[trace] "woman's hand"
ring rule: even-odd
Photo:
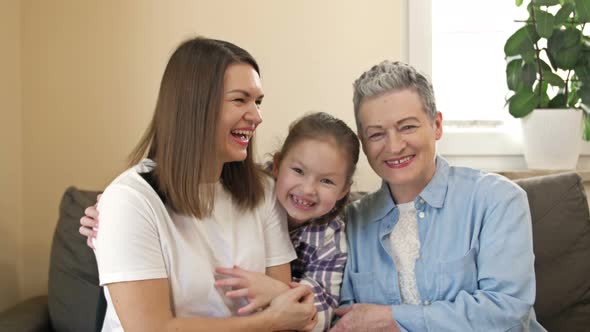
[[[272,300],[269,307],[262,312],[261,315],[268,315],[273,323],[272,330],[277,331],[293,330],[300,331],[311,331],[315,326],[317,322],[317,312],[314,303],[314,295],[310,287],[293,282],[288,286],[292,288],[283,293]]]
[[[85,214],[80,220],[81,225],[78,232],[87,238],[87,246],[91,248],[91,249],[95,249],[93,244],[92,239],[96,237],[99,220],[99,214],[97,208],[98,201],[100,200],[101,194],[97,195],[97,202],[92,206],[87,207],[84,212]]]
[[[239,314],[248,314],[258,309],[263,308],[270,304],[274,298],[288,290],[289,286],[262,273],[249,271],[242,269],[235,265],[233,268],[224,268],[220,267],[216,268],[216,273],[220,274],[224,276],[228,276],[228,278],[220,279],[215,282],[215,287],[231,287],[232,289],[224,294],[229,298],[236,298],[243,297],[247,298],[249,304],[237,310]]]
[[[378,331],[382,331],[399,332],[400,330],[396,322],[393,318],[392,309],[390,305],[360,304],[354,304],[346,307],[341,307],[334,310],[334,313],[341,317],[330,331],[331,332]]]

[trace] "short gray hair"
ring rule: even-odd
[[[354,92],[353,99],[354,111],[358,129],[360,130],[359,112],[361,105],[367,98],[379,96],[390,92],[411,89],[417,92],[421,100],[426,115],[433,121],[436,120],[437,112],[432,84],[427,77],[408,64],[396,61],[396,62],[385,60],[362,74],[353,84]]]

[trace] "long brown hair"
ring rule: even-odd
[[[214,206],[215,184],[210,182],[215,176],[215,165],[219,165],[216,154],[216,129],[221,108],[224,88],[224,74],[229,65],[236,63],[250,64],[259,75],[259,67],[254,58],[245,50],[229,42],[199,37],[184,41],[172,55],[166,67],[162,80],[154,115],[144,135],[130,155],[131,165],[138,163],[145,155],[156,162],[155,177],[160,191],[165,195],[167,202],[176,212],[202,218],[209,216]],[[244,161],[225,163],[222,170],[221,182],[223,186],[231,195],[233,200],[240,208],[253,209],[264,197],[263,174],[253,161],[253,150],[254,140],[252,139],[247,149],[247,156]]]
[[[352,178],[354,174],[359,157],[360,144],[357,136],[351,128],[343,121],[323,112],[317,112],[305,115],[292,123],[289,128],[289,132],[280,151],[274,154],[273,159],[273,169],[278,169],[281,162],[289,152],[293,146],[306,139],[323,140],[328,140],[339,148],[347,162],[346,185],[352,184]],[[333,209],[325,215],[313,220],[316,223],[323,223],[328,222],[341,214],[349,198],[349,191],[344,197],[337,201]]]

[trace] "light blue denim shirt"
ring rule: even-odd
[[[416,209],[421,247],[415,270],[422,305],[402,305],[396,266],[389,252],[389,236],[396,224],[399,214],[386,183],[377,191],[347,206],[347,233],[349,252],[341,293],[341,304],[364,303],[392,305],[393,317],[403,331],[546,331],[536,320],[533,308],[535,297],[535,282],[531,219],[526,194],[519,186],[500,176],[462,167],[450,167],[443,158],[437,156],[435,176],[414,201]]]

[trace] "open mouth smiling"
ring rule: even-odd
[[[235,141],[241,145],[246,146],[247,146],[249,141],[253,135],[254,130],[250,129],[236,129],[231,131],[231,134]]]
[[[410,164],[413,160],[415,156],[416,155],[412,155],[408,156],[396,159],[390,159],[385,161],[385,163],[388,167],[393,168],[399,168],[404,167]]]
[[[301,197],[290,193],[289,197],[292,203],[297,207],[301,209],[306,210],[310,209],[317,204],[314,202]]]

